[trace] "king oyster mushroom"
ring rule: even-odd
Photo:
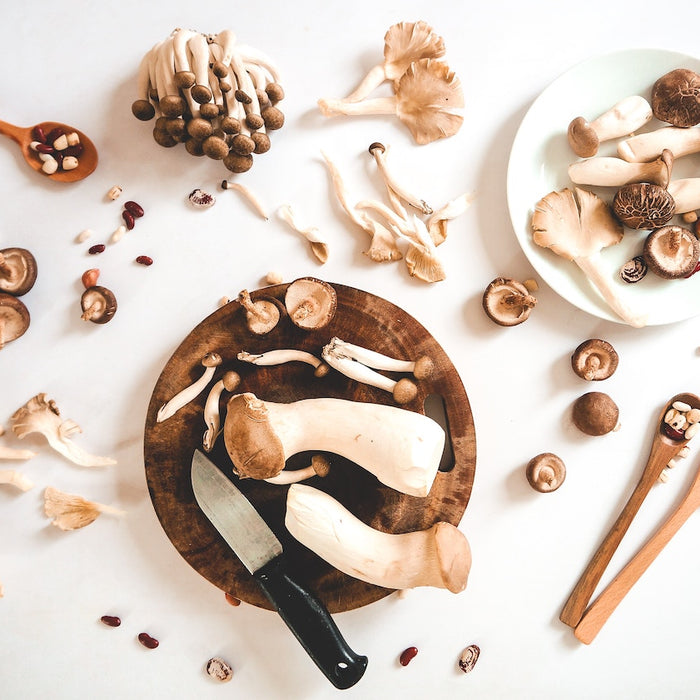
[[[632,183],[624,186],[617,191],[613,200],[612,207],[615,214],[622,223],[632,229],[651,229],[659,227],[669,222],[675,212],[675,202],[670,193],[663,187],[650,183]]]
[[[37,267],[36,260],[31,252],[23,248],[12,247],[0,250],[0,291],[16,296],[20,296],[28,292],[35,283],[37,276]]]
[[[667,225],[653,231],[646,237],[643,254],[650,271],[665,279],[675,279],[685,277],[694,271],[700,257],[700,242],[692,232],[680,226],[672,225]]]
[[[667,122],[678,127],[689,127],[700,123],[700,75],[690,69],[678,68],[667,73],[657,80],[652,87],[651,104],[654,116],[661,121]]]
[[[28,309],[21,300],[10,294],[0,293],[0,350],[8,343],[18,338],[24,334],[28,328],[30,323],[30,315]]]
[[[495,279],[486,287],[482,299],[482,303],[484,310],[490,319],[501,326],[514,326],[526,321],[537,302],[525,285],[511,278],[500,277]]]
[[[594,186],[609,186],[620,187],[628,184],[645,182],[650,183],[666,188],[670,182],[674,159],[674,154],[668,149],[664,149],[660,157],[650,162],[637,163],[614,157],[597,157],[576,162],[569,166],[568,174],[573,183]]]
[[[334,317],[337,307],[337,296],[334,288],[326,282],[312,277],[304,277],[296,280],[289,285],[285,294],[284,304],[290,319],[296,326],[306,330],[317,330],[326,327]]]

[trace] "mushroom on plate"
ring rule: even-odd
[[[690,127],[700,122],[700,75],[690,69],[678,68],[667,73],[658,79],[652,87],[651,104],[654,116],[661,121],[667,122],[678,127]]]
[[[673,154],[675,159],[700,151],[700,127],[685,128],[681,127],[666,126],[652,131],[638,134],[619,142],[617,148],[618,155],[625,160],[631,162],[643,162],[650,161],[660,156],[664,149],[670,150]]]
[[[37,279],[37,267],[36,260],[32,253],[26,249],[18,247],[12,247],[0,250],[0,291],[17,296],[23,295],[31,289]]]
[[[666,188],[655,184],[643,182],[625,185],[618,190],[613,200],[612,207],[617,218],[625,225],[633,229],[653,229],[664,225],[670,221],[676,210],[675,202],[672,196]]]
[[[694,271],[700,258],[700,242],[694,234],[684,227],[673,225],[667,225],[652,231],[645,240],[643,255],[650,271],[665,279],[676,279],[686,277]]]
[[[18,338],[24,334],[28,328],[30,323],[30,314],[25,304],[18,298],[10,294],[0,293],[0,350],[8,343]]]
[[[594,338],[582,342],[574,351],[571,358],[572,369],[576,375],[587,381],[599,381],[609,378],[616,371],[619,361],[618,353],[610,343],[602,339]]]
[[[628,184],[645,182],[650,183],[666,188],[670,182],[674,159],[674,154],[668,149],[664,149],[659,157],[650,162],[637,163],[614,157],[598,157],[580,161],[569,165],[568,174],[573,183],[594,186],[609,186],[620,187]]]

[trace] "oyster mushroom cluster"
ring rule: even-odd
[[[169,37],[153,46],[141,61],[137,79],[137,98],[132,105],[132,112],[138,120],[148,121],[156,117],[152,135],[159,145],[169,148],[183,142],[188,153],[223,161],[227,169],[235,173],[247,172],[253,165],[253,155],[267,152],[271,145],[269,132],[281,128],[284,123],[284,115],[277,106],[284,96],[276,66],[265,54],[249,46],[239,43],[231,29],[208,35],[196,31],[177,28]]]
[[[421,145],[456,134],[463,122],[464,95],[460,81],[444,60],[445,48],[443,39],[424,21],[401,22],[391,26],[384,36],[384,61],[373,68],[351,94],[341,99],[322,98],[317,101],[322,114],[327,117],[342,115],[395,115],[411,132],[416,143]],[[394,92],[394,96],[369,98],[369,94],[385,81],[390,81]]]

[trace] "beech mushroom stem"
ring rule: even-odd
[[[398,102],[396,96],[389,96],[387,97],[378,97],[365,100],[361,102],[346,102],[340,99],[322,98],[318,100],[318,105],[321,112],[324,116],[329,117],[343,115],[351,116],[360,115],[379,115],[396,114]]]
[[[305,351],[294,349],[276,349],[257,354],[252,354],[245,351],[242,351],[237,354],[237,359],[241,361],[260,366],[274,366],[291,362],[298,361],[311,365],[315,370],[314,375],[318,377],[325,376],[329,368],[323,361],[311,353]]]
[[[329,472],[330,466],[327,459],[321,455],[314,455],[311,459],[311,464],[303,468],[294,470],[285,468],[280,473],[275,476],[264,479],[264,481],[277,485],[287,485],[300,482],[315,476],[325,477]]]

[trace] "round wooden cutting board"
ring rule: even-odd
[[[334,319],[326,328],[310,332],[299,329],[286,317],[267,336],[256,336],[247,329],[244,309],[233,301],[203,320],[182,342],[165,366],[154,389],[146,418],[144,451],[147,482],[154,509],[169,539],[191,566],[219,588],[241,600],[263,608],[272,608],[252,577],[199,508],[194,497],[189,476],[194,449],[202,449],[204,403],[213,382],[197,398],[161,424],[156,422],[157,409],[204,372],[200,362],[207,352],[218,352],[224,360],[214,376],[214,382],[228,369],[241,374],[240,392],[251,392],[263,400],[285,403],[307,398],[330,397],[394,405],[388,392],[358,383],[333,370],[321,378],[314,377],[312,366],[297,362],[271,367],[256,366],[236,360],[240,351],[255,353],[282,348],[298,348],[320,356],[322,348],[333,336],[398,358],[414,360],[423,355],[431,356],[436,367],[430,379],[418,381],[418,397],[402,408],[432,415],[424,406],[433,405],[436,395],[447,422],[449,463],[439,471],[428,497],[407,496],[383,485],[370,473],[346,459],[328,454],[332,466],[326,478],[315,477],[305,482],[330,494],[368,525],[388,533],[400,533],[425,529],[442,520],[458,526],[469,499],[474,478],[476,451],[474,425],[468,399],[458,373],[442,349],[422,325],[398,307],[378,297],[350,287],[334,285],[339,303]],[[380,599],[393,591],[366,583],[339,572],[291,537],[284,525],[287,488],[253,480],[238,480],[232,473],[230,461],[220,436],[209,456],[246,495],[281,541],[288,560],[289,574],[320,598],[332,613],[353,609]],[[251,293],[252,298],[274,297],[283,302],[287,284],[280,284]],[[310,453],[290,457],[287,467],[308,466]]]

